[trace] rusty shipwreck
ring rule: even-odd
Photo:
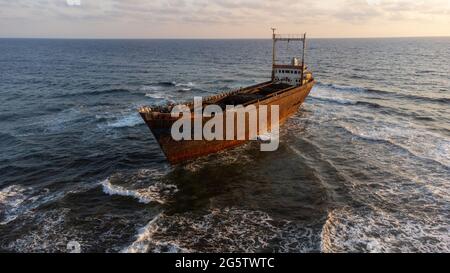
[[[290,116],[297,112],[300,106],[308,95],[315,83],[312,73],[308,71],[305,62],[306,34],[298,35],[278,35],[273,28],[272,72],[270,81],[204,98],[201,105],[217,105],[224,109],[228,105],[253,105],[257,108],[262,105],[279,105],[279,125],[283,124]],[[179,118],[189,118],[194,124],[194,119],[199,118],[194,113],[194,102],[184,104],[191,110],[189,117],[172,117],[171,112],[174,105],[161,106],[157,107],[147,106],[140,107],[139,112],[160,146],[168,160],[171,164],[175,164],[243,144],[249,140],[249,134],[245,139],[235,140],[174,140],[171,134],[171,127]],[[293,57],[290,63],[278,63],[276,46],[280,42],[300,42],[299,58]],[[206,122],[208,118],[200,117],[202,124]],[[269,130],[272,125],[268,124]]]

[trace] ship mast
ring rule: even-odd
[[[276,80],[275,79],[275,66],[276,50],[276,33],[275,35],[276,28],[271,28],[273,33],[272,39],[273,41],[272,64],[272,81]]]
[[[301,75],[300,82],[301,80],[301,85],[303,85],[303,81],[305,68],[305,56],[306,40],[306,34],[305,32],[303,36],[303,40],[302,57],[302,66]]]
[[[299,81],[301,86],[302,84],[303,86],[303,81],[305,66],[305,62],[306,40],[306,33],[305,33],[301,35],[280,35],[275,33],[276,29],[277,28],[271,28],[271,29],[273,33],[272,38],[273,42],[272,59],[272,81],[276,81],[275,80],[276,75],[275,70],[277,66],[276,61],[276,45],[277,41],[283,41],[288,43],[291,41],[295,41],[302,42],[302,57],[301,70],[300,77],[301,77]]]

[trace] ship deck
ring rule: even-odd
[[[271,84],[259,85],[249,89],[244,92],[238,93],[231,95],[225,97],[213,103],[219,105],[222,109],[226,109],[226,105],[244,105],[249,102],[256,100],[264,99],[266,97],[274,93],[287,89],[294,87],[288,84],[278,83],[269,83]]]

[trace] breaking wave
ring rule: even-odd
[[[44,252],[67,252],[67,243],[71,240],[75,239],[80,242],[83,242],[80,235],[76,236],[65,230],[63,225],[66,220],[67,214],[70,210],[68,209],[57,209],[43,212],[42,214],[38,216],[34,225],[37,227],[10,242],[5,246],[8,251],[19,252],[46,253]]]
[[[187,82],[189,83],[175,83],[175,86],[180,87],[192,87],[196,85],[192,82]]]
[[[160,99],[169,100],[173,97],[165,92],[159,91],[161,92],[158,92],[146,93],[145,96],[148,97],[155,99],[162,100]]]
[[[364,126],[357,126],[341,122],[341,128],[353,135],[367,140],[387,142],[404,150],[417,157],[427,160],[433,161],[447,168],[450,168],[450,140],[438,135],[428,132],[422,132],[417,129],[413,129],[397,127],[383,126],[371,126],[369,129]]]
[[[156,202],[161,204],[165,203],[167,199],[167,195],[174,194],[177,190],[176,185],[170,185],[159,183],[152,185],[147,188],[137,189],[128,189],[122,186],[114,185],[107,179],[101,182],[104,193],[111,195],[118,195],[123,196],[132,197],[140,201],[139,202],[147,204],[152,202]]]
[[[319,238],[322,226],[320,223],[301,225],[285,220],[275,220],[265,212],[232,208],[224,208],[222,209],[213,209],[203,214],[190,212],[183,214],[170,215],[163,213],[156,217],[140,230],[134,242],[123,250],[123,252],[252,252],[317,252],[320,248]]]
[[[117,195],[135,198],[140,202],[147,204],[153,202],[163,204],[167,202],[169,198],[179,191],[178,190],[177,186],[172,184],[168,184],[161,181],[164,176],[166,175],[168,170],[165,171],[149,169],[138,170],[136,174],[129,176],[125,179],[119,174],[106,179],[100,182],[104,193],[111,195]],[[115,183],[116,180],[122,184]]]
[[[118,128],[129,127],[133,127],[142,124],[144,124],[144,122],[140,116],[136,113],[132,113],[134,114],[125,115],[117,118],[113,121],[107,123],[108,128],[109,127]]]
[[[415,101],[419,100],[420,101],[434,103],[446,104],[450,103],[450,98],[444,97],[426,97],[413,94],[402,94],[392,91],[387,91],[378,89],[370,88],[366,88],[350,86],[344,86],[333,84],[317,83],[317,87],[322,88],[329,89],[337,91],[355,93],[359,93],[376,94],[385,97],[393,98],[393,97],[401,99],[406,99]]]
[[[0,216],[2,216],[2,220],[0,224],[4,225],[14,220],[15,219],[26,210],[24,203],[29,198],[26,193],[30,191],[30,190],[17,185],[13,185],[0,190],[0,206],[1,210]]]
[[[5,225],[9,223],[43,205],[57,200],[63,197],[68,193],[73,193],[82,191],[86,188],[73,188],[73,190],[52,192],[48,188],[40,189],[34,189],[30,187],[25,187],[18,185],[13,185],[3,188],[0,192],[0,225]]]
[[[396,212],[391,212],[368,210],[361,211],[348,207],[332,210],[329,214],[321,235],[321,251],[326,252],[399,252],[403,253],[408,252],[423,252],[427,253],[446,252],[450,252],[450,238],[448,235],[448,219],[445,219],[445,215],[441,215],[438,219],[419,219],[409,214],[405,214],[400,211]]]
[[[149,249],[148,239],[151,238],[158,228],[155,223],[164,215],[161,212],[144,227],[140,229],[136,237],[136,240],[129,246],[123,249],[121,252],[126,253],[147,253]],[[183,249],[178,245],[174,243],[170,242],[166,242],[164,243],[160,243],[154,246],[153,252],[162,253],[162,252],[169,253],[192,252],[187,249]]]

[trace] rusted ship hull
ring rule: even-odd
[[[152,111],[145,111],[145,109],[140,111],[140,114],[150,129],[170,163],[175,164],[188,160],[214,153],[243,144],[249,140],[248,129],[246,127],[246,136],[244,140],[214,140],[185,140],[175,141],[171,135],[171,128],[173,124],[178,118],[171,117],[170,113],[163,113]],[[257,108],[262,105],[279,105],[279,124],[283,124],[290,116],[297,112],[299,108],[310,92],[315,82],[312,78],[301,86],[287,86],[268,82],[249,87],[232,94],[225,94],[210,98],[204,102],[208,104],[222,105],[229,104],[235,105],[240,104],[245,105],[253,105]],[[270,112],[267,125],[270,130]],[[202,118],[202,125],[209,119]],[[258,127],[258,134],[266,132],[260,132]],[[245,125],[248,126],[247,120]]]

